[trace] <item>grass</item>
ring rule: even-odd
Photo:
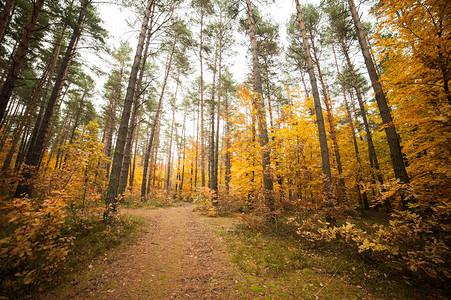
[[[40,285],[39,292],[44,292],[56,286],[64,288],[64,283],[69,282],[73,279],[75,274],[90,267],[92,263],[98,259],[106,259],[108,254],[108,259],[113,259],[126,247],[134,243],[145,230],[146,221],[145,218],[135,216],[125,215],[113,221],[107,222],[96,222],[87,227],[79,228],[74,228],[70,231],[76,237],[68,255],[66,262],[60,269],[56,275],[55,281],[47,285]]]
[[[365,297],[365,293],[360,287],[350,284],[343,280],[343,276],[334,268],[325,270],[316,263],[317,258],[313,254],[302,250],[300,244],[290,237],[255,232],[241,225],[234,230],[222,234],[232,255],[232,259],[239,267],[243,275],[243,279],[239,284],[239,294],[245,299],[277,299],[281,298],[292,299],[314,299],[318,297],[325,299],[335,299],[339,298],[356,299],[360,297]]]
[[[350,251],[338,243],[311,244],[281,232],[271,233],[261,233],[239,224],[234,230],[222,230],[221,234],[227,245],[233,261],[238,265],[243,279],[238,283],[238,291],[243,299],[380,299],[421,299],[433,296],[439,298],[441,293],[435,294],[424,282],[414,281],[401,273],[388,268],[387,265],[378,264],[366,257]]]

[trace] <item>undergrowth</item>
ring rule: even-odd
[[[278,225],[268,224],[262,231],[262,221],[258,223],[256,228],[249,226],[249,215],[244,216],[246,222],[239,225],[233,230],[221,232],[232,255],[232,259],[239,267],[244,276],[245,280],[239,284],[241,293],[244,298],[256,298],[341,299],[382,298],[387,299],[395,298],[400,299],[419,299],[427,297],[446,298],[443,291],[431,288],[428,284],[408,275],[394,265],[375,260],[370,256],[362,254],[356,255],[355,249],[350,249],[339,242],[309,241],[297,235],[294,228],[285,222],[286,216],[280,215]]]
[[[71,280],[72,276],[79,270],[86,268],[89,263],[99,258],[107,251],[116,248],[120,248],[133,243],[144,229],[144,219],[134,216],[125,215],[109,222],[98,221],[80,226],[65,227],[61,232],[60,236],[67,237],[71,237],[72,243],[66,248],[67,253],[64,260],[60,262],[57,269],[47,276],[37,277],[30,282],[23,282],[20,277],[16,280],[10,276],[2,278],[2,288],[0,291],[0,297],[9,297],[9,299],[20,299],[29,297],[38,293],[42,293],[58,284]],[[33,265],[45,265],[46,256],[36,256],[33,261]],[[3,272],[8,271],[3,268]]]

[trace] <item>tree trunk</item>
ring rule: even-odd
[[[186,115],[187,113],[185,108],[184,116],[183,127],[182,132],[183,130],[182,139],[182,166],[180,182],[179,190],[179,194],[181,194],[183,191],[184,178],[185,168],[185,160],[186,144],[185,139],[186,141]]]
[[[24,132],[17,156],[15,163],[14,170],[15,172],[19,171],[21,167],[26,153],[26,149],[29,137],[31,125],[31,121],[30,123],[28,123]]]
[[[213,170],[214,172],[212,185],[213,189],[216,193],[216,201],[219,197],[218,182],[218,175],[219,153],[219,134],[220,126],[221,106],[222,72],[222,50],[223,52],[222,45],[223,34],[222,29],[223,29],[222,18],[222,12],[220,13],[219,36],[219,52],[218,75],[218,92],[217,113],[216,136],[216,143],[214,151],[214,165]]]
[[[399,138],[395,128],[388,104],[384,93],[375,67],[370,54],[358,13],[353,0],[348,0],[351,12],[359,42],[365,62],[372,84],[376,99],[379,109],[390,150],[392,164],[395,175],[402,183],[409,184],[409,178],[405,166],[402,154]]]
[[[26,24],[18,47],[12,60],[12,64],[10,68],[9,72],[4,82],[0,92],[0,127],[2,121],[4,117],[4,114],[14,88],[15,82],[17,79],[27,53],[29,45],[31,41],[35,26],[37,22],[45,0],[35,0],[33,7]],[[8,4],[7,2],[5,5],[5,9]],[[0,23],[4,24],[2,20]]]
[[[36,107],[36,103],[42,90],[42,88],[46,80],[48,81],[47,87],[45,88],[49,89],[49,83],[51,82],[56,67],[57,59],[59,55],[65,31],[66,31],[67,25],[64,25],[59,39],[54,51],[53,52],[52,60],[50,61],[48,66],[34,90],[29,103],[26,110],[16,131],[14,135],[10,151],[8,153],[3,165],[3,170],[9,168],[13,155],[16,150],[17,144],[22,134],[22,131],[27,123],[31,123]],[[45,103],[46,93],[45,94],[41,101]]]
[[[199,121],[200,105],[200,101],[198,101],[197,112],[197,118],[196,135],[195,150],[194,169],[194,176],[193,191],[196,191],[197,186],[198,172],[198,152],[199,140]]]
[[[129,182],[130,187],[132,187],[133,186],[135,173],[136,161],[138,149],[139,134],[141,126],[141,122],[139,122],[137,126],[138,126],[136,130],[135,131],[135,135],[134,139],[135,141],[133,158],[133,162],[132,166],[131,171]],[[142,111],[143,110],[140,110],[140,114],[138,118],[139,119],[141,119]]]
[[[118,188],[120,178],[125,145],[127,136],[132,105],[134,98],[137,77],[142,57],[144,42],[147,30],[152,2],[152,0],[148,0],[142,24],[137,47],[129,79],[120,125],[116,142],[115,150],[113,158],[113,162],[108,185],[107,194],[105,199],[106,209],[104,213],[104,218],[111,218],[116,211]]]
[[[67,135],[69,131],[71,121],[69,120],[68,116],[66,116],[66,120],[68,121],[67,125],[65,121],[64,126],[65,127],[61,137],[59,141],[59,143],[57,147],[57,155],[54,168],[55,170],[59,168],[60,162],[60,157],[62,162],[62,146],[63,146],[66,139]]]
[[[325,183],[326,191],[329,195],[331,191],[331,174],[329,156],[329,152],[327,142],[327,140],[322,112],[321,104],[314,69],[313,63],[308,41],[305,27],[302,15],[301,7],[298,0],[296,0],[296,6],[298,14],[298,19],[300,28],[303,38],[304,50],[306,54],[308,68],[308,72],[310,79],[315,106],[315,111],[318,129],[319,138],[321,151],[322,165],[323,173],[325,177]]]
[[[161,123],[159,118],[157,125],[155,136],[155,141],[152,148],[153,148],[152,157],[151,169],[150,173],[152,176],[149,175],[147,186],[146,195],[148,195],[150,191],[150,186],[151,186],[150,182],[152,178],[152,187],[155,187],[156,175],[157,166],[158,162],[158,154],[160,139],[160,128]],[[164,167],[159,168],[162,170],[163,168]],[[158,182],[160,181],[159,179]]]
[[[218,43],[216,43],[215,49],[215,53],[213,73],[212,92],[210,118],[211,116],[211,128],[209,162],[209,168],[210,172],[209,181],[209,188],[213,190],[217,191],[217,181],[216,184],[216,190],[214,186],[215,169],[214,171],[215,164],[214,159],[215,161],[215,148],[216,150],[215,143],[215,106],[216,84],[217,63],[218,55]],[[212,204],[216,204],[216,196],[213,196],[212,200]],[[219,120],[219,114],[218,117]]]
[[[200,32],[200,44],[199,48],[200,68],[200,120],[201,136],[200,140],[201,148],[200,150],[201,154],[201,186],[204,187],[205,185],[205,160],[204,137],[204,101],[203,97],[204,92],[203,77],[203,55],[202,57],[203,49],[203,21],[204,13],[202,9],[201,13]]]
[[[123,74],[123,65],[120,70],[119,81],[117,86],[116,93],[112,99],[112,103],[110,104],[108,116],[108,131],[106,135],[106,140],[104,148],[104,154],[110,159],[112,155],[112,148],[114,129],[115,131],[116,115],[117,105],[120,98]],[[107,173],[107,177],[109,177],[110,169],[110,162],[108,162],[106,166]]]
[[[177,95],[179,84],[179,78],[177,78],[176,88],[175,90],[173,107],[172,116],[171,129],[169,142],[168,157],[167,171],[166,178],[165,187],[167,196],[169,196],[170,192],[170,185],[171,167],[172,147],[173,136],[175,120],[176,104]]]
[[[269,66],[269,65],[267,61],[267,57],[264,57],[265,66],[266,72],[266,87],[268,99],[268,108],[270,120],[270,127],[272,130],[273,126],[273,113],[271,101],[270,85]]]
[[[347,63],[348,67],[357,97],[359,103],[361,115],[362,117],[365,129],[370,163],[371,168],[376,168],[377,177],[380,183],[383,184],[383,179],[381,174],[376,152],[374,147],[372,135],[367,118],[366,110],[364,104],[362,95],[355,71],[351,61],[349,55],[347,48],[342,37],[340,37],[340,41]]]
[[[140,109],[139,108],[140,104],[139,101],[140,95],[141,97],[142,82],[145,70],[145,67],[149,49],[150,41],[152,34],[152,26],[153,14],[154,10],[152,8],[152,16],[147,31],[145,48],[142,56],[141,67],[139,71],[139,76],[134,97],[133,110],[129,127],[125,149],[125,154],[123,159],[120,182],[118,190],[118,194],[124,194],[127,184],[127,182],[131,160],[131,151],[133,139],[134,134],[137,120],[137,115]]]
[[[346,193],[345,184],[343,176],[342,166],[340,153],[336,136],[335,123],[334,125],[331,104],[331,100],[328,95],[326,86],[323,77],[316,51],[316,46],[315,48],[313,37],[311,37],[312,47],[316,65],[317,67],[321,85],[323,91],[324,101],[326,108],[326,112],[329,125],[330,129],[330,133],[334,150],[336,160],[337,164],[337,169],[339,174],[340,196],[342,197],[346,197]]]
[[[255,35],[255,25],[252,12],[251,0],[246,0],[248,17],[249,34],[251,45],[253,64],[253,69],[255,84],[257,116],[259,125],[260,144],[262,149],[262,158],[263,180],[263,186],[265,190],[265,198],[266,206],[272,211],[275,209],[274,204],[274,198],[272,194],[273,188],[273,183],[270,172],[270,150],[267,145],[269,141],[267,129],[266,114],[265,105],[263,99],[263,93],[260,68],[259,69],[257,42]]]
[[[55,82],[50,98],[49,98],[43,118],[35,139],[35,143],[30,144],[25,160],[25,164],[29,167],[22,172],[23,178],[20,182],[16,190],[15,197],[19,197],[25,194],[31,195],[32,187],[29,181],[33,175],[33,168],[38,168],[40,160],[45,149],[44,148],[51,124],[50,124],[54,111],[55,106],[58,100],[68,73],[69,69],[77,44],[82,32],[82,26],[84,21],[87,8],[90,1],[87,0],[82,2],[82,4],[78,18],[77,24],[74,27],[73,32]]]
[[[80,115],[81,115],[83,109],[84,99],[86,95],[86,90],[83,94],[79,104],[79,106],[76,112],[76,114],[73,127],[72,130],[71,135],[69,139],[69,144],[72,144],[75,136],[75,133],[79,124]]]
[[[366,193],[364,190],[363,195],[363,200],[360,189],[360,185],[363,184],[362,173],[362,165],[358,146],[354,127],[351,112],[348,103],[342,75],[339,69],[338,64],[337,58],[336,56],[335,49],[333,46],[333,51],[335,63],[344,100],[347,113],[347,120],[349,124],[355,152],[356,159],[358,163],[357,177],[356,179],[357,183],[356,185],[359,199],[359,203],[361,203],[361,207],[365,210],[369,209],[369,205]]]
[[[0,45],[6,32],[6,28],[9,22],[11,16],[11,12],[14,5],[15,0],[6,0],[2,13],[0,15]]]
[[[226,147],[225,158],[225,182],[227,194],[230,190],[231,166],[230,150],[230,146],[229,131],[230,133],[229,115],[228,98],[226,95],[225,104],[225,111],[226,109],[225,116],[226,120],[224,121],[226,122],[225,127],[225,133],[226,139],[225,143]]]
[[[173,55],[175,51],[175,48],[177,41],[175,37],[170,55],[169,56],[166,68],[163,84],[160,95],[157,108],[152,126],[151,134],[148,145],[148,148],[146,152],[150,154],[153,142],[155,135],[163,100],[164,93],[172,62]],[[149,158],[146,154],[145,162],[144,160],[143,177],[141,187],[141,201],[145,201],[147,197],[147,191],[146,187],[147,183],[147,172],[149,164]]]

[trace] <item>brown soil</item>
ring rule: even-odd
[[[132,209],[128,213],[145,217],[149,220],[147,231],[137,242],[119,255],[117,259],[111,260],[108,256],[93,265],[89,265],[87,270],[80,275],[76,275],[74,280],[70,285],[46,295],[45,299],[206,299],[231,299],[236,298],[234,291],[236,270],[225,254],[223,247],[219,242],[220,237],[193,211],[194,206],[189,203],[182,206],[155,210],[143,209]]]

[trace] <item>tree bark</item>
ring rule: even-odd
[[[150,183],[152,178],[152,187],[155,187],[156,175],[157,166],[158,162],[158,154],[160,139],[160,128],[161,123],[159,118],[158,120],[155,136],[155,141],[153,144],[152,160],[150,165],[151,169],[149,173],[147,185],[146,195],[148,195],[150,191],[150,187],[151,185]],[[164,167],[159,168],[162,170],[163,168]],[[159,179],[158,182],[160,181]]]
[[[200,32],[200,44],[199,48],[200,68],[200,120],[201,136],[200,140],[201,147],[200,151],[201,157],[201,186],[204,187],[205,185],[205,160],[204,137],[204,101],[203,96],[204,96],[203,73],[203,55],[202,57],[203,49],[203,23],[204,13],[202,9],[201,13]]]
[[[5,111],[11,96],[15,83],[17,79],[27,53],[30,42],[41,11],[44,4],[44,0],[36,0],[33,6],[26,25],[24,30],[18,47],[12,60],[12,65],[0,91],[0,126],[3,119]],[[5,4],[5,10],[7,7],[8,3]],[[2,19],[0,21],[3,25]]]
[[[152,148],[153,141],[155,136],[157,126],[162,105],[164,93],[172,62],[173,55],[175,51],[175,47],[177,42],[177,38],[175,38],[173,44],[172,49],[167,62],[165,74],[163,84],[160,95],[157,108],[152,126],[150,139],[149,140],[147,152],[149,155],[148,157],[147,154],[144,162],[143,173],[143,177],[141,187],[141,201],[145,201],[147,197],[147,191],[146,187],[147,183],[147,172],[149,165],[150,153]]]
[[[182,166],[180,182],[179,191],[179,196],[183,191],[184,178],[185,168],[185,164],[186,144],[186,115],[187,113],[185,108],[184,116],[183,127],[182,132],[183,130],[182,139]]]
[[[227,194],[230,190],[231,166],[230,150],[230,146],[229,131],[230,133],[229,115],[228,98],[226,95],[225,104],[225,115],[226,113],[225,119],[226,117],[225,123],[226,121],[225,128],[225,133],[226,139],[225,143],[226,147],[225,158],[225,182]]]
[[[383,125],[390,150],[392,164],[396,179],[399,179],[402,183],[409,184],[409,178],[405,166],[403,158],[398,134],[397,134],[386,98],[385,94],[383,91],[376,69],[372,60],[357,10],[353,0],[348,0],[348,2],[358,38],[360,46],[371,81],[382,120]]]
[[[176,104],[177,95],[179,84],[179,78],[177,78],[176,88],[175,90],[173,108],[172,113],[172,117],[171,128],[169,144],[168,155],[168,160],[166,178],[165,187],[167,196],[169,196],[170,192],[170,185],[171,167],[172,147],[173,136],[175,120]]]
[[[6,28],[9,22],[11,16],[11,12],[14,5],[15,0],[6,0],[2,13],[0,15],[0,43],[1,43],[6,32]]]
[[[149,49],[150,42],[152,34],[152,24],[153,14],[154,10],[152,8],[151,15],[151,19],[147,30],[145,48],[142,57],[141,66],[139,72],[139,76],[134,97],[133,109],[125,147],[125,152],[123,160],[120,181],[118,190],[118,194],[124,194],[127,184],[127,182],[131,160],[131,151],[133,139],[134,134],[137,120],[137,115],[139,111],[139,105],[140,107],[139,99],[141,95],[142,83],[143,78],[145,70],[145,67]]]
[[[340,196],[342,197],[346,197],[346,193],[345,184],[343,176],[342,166],[340,153],[336,136],[335,123],[334,125],[331,104],[331,100],[328,95],[327,90],[323,77],[316,51],[316,48],[314,42],[313,37],[311,37],[312,47],[316,65],[318,70],[319,77],[323,92],[324,101],[326,108],[326,113],[330,129],[330,133],[332,140],[333,147],[337,164],[337,169],[339,174]]]
[[[113,137],[115,126],[117,105],[119,101],[122,88],[123,69],[123,65],[120,70],[119,80],[115,95],[113,96],[112,101],[110,105],[107,117],[108,119],[108,131],[106,135],[106,140],[103,153],[110,159],[112,155],[112,149]],[[110,162],[108,162],[106,166],[107,173],[107,177],[109,177],[110,167]]]
[[[9,168],[13,155],[16,150],[17,144],[20,138],[22,131],[27,123],[32,121],[32,118],[36,108],[36,103],[42,90],[44,84],[47,79],[48,83],[45,91],[49,90],[49,84],[52,80],[61,48],[64,34],[68,25],[64,25],[59,39],[57,45],[54,49],[52,58],[46,70],[42,76],[39,82],[36,86],[34,90],[29,103],[18,127],[14,135],[12,143],[11,148],[4,162],[2,170]],[[41,100],[44,104],[47,93],[45,93]]]
[[[366,134],[370,164],[371,168],[375,168],[376,170],[378,181],[383,185],[383,179],[381,174],[376,152],[374,147],[372,135],[367,118],[367,115],[363,100],[362,93],[351,61],[349,55],[347,48],[342,37],[340,37],[340,41],[347,63],[348,67],[354,87],[359,104],[360,110],[364,125]]]
[[[132,187],[134,182],[135,171],[137,154],[138,150],[138,146],[139,136],[141,126],[141,122],[139,122],[135,131],[135,135],[134,140],[135,141],[133,159],[133,163],[131,169],[131,173],[129,179],[129,183],[130,187]],[[139,115],[138,119],[141,119],[142,114],[142,110],[141,109]]]
[[[266,114],[265,105],[263,99],[263,92],[261,74],[258,59],[258,54],[257,43],[255,35],[255,25],[253,15],[252,13],[251,0],[246,0],[247,6],[248,19],[249,33],[253,63],[253,69],[256,95],[255,96],[259,129],[260,144],[262,149],[262,158],[263,180],[263,186],[265,190],[265,199],[266,205],[272,212],[275,208],[274,198],[272,194],[273,188],[273,183],[270,172],[270,165],[271,161],[270,156],[270,150],[267,145],[269,143],[269,139],[267,129]]]
[[[369,205],[366,193],[364,190],[363,195],[363,199],[360,189],[360,185],[363,184],[362,173],[362,165],[358,145],[351,113],[348,103],[342,75],[339,69],[338,64],[337,58],[336,56],[335,49],[333,46],[333,51],[335,63],[340,84],[344,100],[347,113],[347,120],[349,124],[355,152],[356,159],[358,164],[357,176],[356,180],[357,182],[356,186],[358,194],[359,200],[361,204],[362,209],[366,210],[369,209]]]
[[[74,27],[72,35],[68,45],[53,88],[52,93],[48,101],[43,118],[35,139],[31,139],[36,141],[29,146],[25,160],[25,164],[28,166],[22,173],[23,179],[20,181],[15,193],[15,197],[20,197],[26,194],[30,195],[32,190],[32,186],[29,181],[33,175],[33,168],[37,169],[39,166],[40,160],[45,149],[44,148],[48,135],[55,106],[59,98],[70,67],[71,62],[77,46],[77,44],[82,32],[82,26],[84,21],[87,8],[90,2],[89,0],[82,1],[77,23]]]
[[[213,73],[212,91],[211,106],[210,118],[211,118],[210,146],[209,161],[209,168],[210,172],[209,181],[209,188],[216,191],[217,189],[217,181],[216,184],[216,190],[214,187],[214,181],[215,173],[214,169],[215,165],[214,161],[215,159],[215,148],[216,150],[215,143],[215,106],[216,84],[217,63],[218,55],[218,43],[216,43],[215,49],[215,53]],[[212,199],[212,204],[216,203],[215,195]],[[219,115],[218,118],[219,120]]]
[[[127,136],[132,105],[134,98],[137,76],[142,56],[145,38],[147,30],[152,2],[152,0],[148,0],[142,24],[137,47],[129,79],[120,125],[116,142],[115,150],[113,158],[113,163],[110,175],[107,193],[105,200],[106,209],[104,213],[104,218],[111,218],[116,211],[117,202],[118,188],[120,178],[125,145]]]
[[[218,90],[217,113],[216,136],[216,143],[214,151],[214,165],[213,170],[214,172],[212,185],[213,189],[216,193],[216,200],[220,196],[218,195],[219,191],[218,186],[218,176],[219,154],[219,134],[220,126],[221,106],[222,72],[222,50],[223,52],[222,45],[223,34],[222,29],[223,29],[222,18],[222,11],[220,15],[219,42],[219,51],[218,74]]]
[[[196,136],[195,150],[194,169],[194,176],[193,191],[195,191],[197,187],[198,171],[198,165],[199,139],[199,123],[200,105],[200,101],[198,101],[197,110],[197,117]]]
[[[313,63],[308,41],[306,30],[302,15],[301,7],[298,0],[296,0],[297,13],[300,28],[303,38],[304,50],[306,54],[308,68],[308,72],[310,79],[314,101],[316,118],[317,122],[320,145],[321,150],[322,166],[323,173],[325,177],[325,182],[326,192],[329,193],[331,192],[331,172],[330,167],[329,152],[328,148],[323,116],[322,111],[316,78],[315,76]]]

